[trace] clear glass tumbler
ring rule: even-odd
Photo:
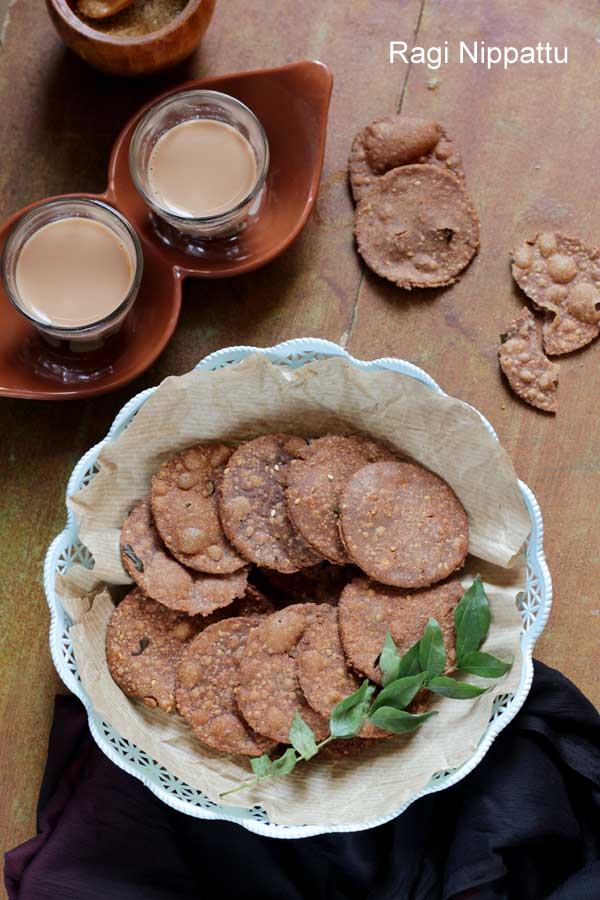
[[[118,331],[134,302],[138,293],[143,271],[143,254],[139,238],[130,223],[115,209],[102,201],[88,198],[71,197],[47,201],[24,214],[13,226],[5,242],[0,263],[2,281],[6,294],[20,314],[34,324],[42,336],[53,346],[60,346],[77,351],[98,349],[106,338]],[[113,231],[129,255],[133,266],[133,278],[127,295],[115,309],[100,320],[73,327],[57,326],[37,317],[19,294],[16,275],[17,264],[20,252],[27,241],[34,233],[44,226],[62,219],[79,217],[90,219],[107,227]]]
[[[242,102],[226,94],[210,90],[196,89],[177,93],[154,104],[141,118],[132,137],[129,152],[130,173],[135,186],[151,211],[159,219],[155,223],[160,236],[168,243],[174,243],[194,254],[193,242],[230,237],[237,234],[245,227],[248,217],[256,212],[260,204],[269,165],[269,145],[264,129],[254,113]],[[189,120],[210,119],[224,122],[239,131],[250,144],[255,155],[257,175],[255,183],[247,196],[230,209],[220,213],[197,218],[179,214],[164,206],[153,192],[149,178],[149,164],[154,146],[161,136],[174,127]],[[177,235],[183,235],[188,239],[178,240]],[[167,223],[167,230],[160,223]]]

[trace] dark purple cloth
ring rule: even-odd
[[[455,787],[416,802],[398,819],[368,832],[293,840],[263,839],[233,824],[196,820],[174,811],[104,757],[89,736],[83,709],[74,697],[58,697],[38,811],[38,835],[6,855],[5,878],[10,900],[164,900],[194,898],[201,900],[468,900],[598,900],[600,896],[600,718],[594,708],[564,676],[538,662],[532,691],[519,715],[498,738],[479,767]]]

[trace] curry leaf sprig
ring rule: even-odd
[[[289,774],[295,767],[298,762],[308,760],[318,753],[321,749],[334,740],[351,738],[357,735],[367,719],[376,687],[365,679],[358,690],[338,703],[331,712],[329,726],[330,734],[318,744],[312,730],[299,713],[295,711],[289,733],[289,740],[292,746],[285,751],[282,756],[273,760],[266,754],[250,759],[250,764],[255,777],[246,781],[219,795],[223,797],[256,784],[266,778]]]
[[[430,619],[420,640],[409,649],[403,656],[399,655],[389,630],[379,660],[384,690],[388,684],[408,675],[424,675],[423,687],[432,692],[454,699],[471,699],[484,693],[487,689],[450,677],[455,674],[470,674],[489,679],[499,678],[510,669],[512,662],[504,662],[491,654],[479,651],[488,636],[491,619],[489,603],[481,577],[477,575],[454,611],[455,651],[456,659],[452,668],[448,668],[442,629],[436,619]]]
[[[401,656],[388,629],[379,659],[383,688],[375,695],[377,687],[365,679],[357,691],[340,701],[332,710],[329,725],[330,733],[324,740],[317,742],[314,732],[299,714],[295,712],[289,734],[290,747],[278,758],[272,759],[266,754],[250,760],[254,777],[221,794],[224,797],[239,790],[256,785],[267,778],[289,774],[299,762],[309,760],[331,741],[356,737],[367,721],[386,731],[398,734],[413,732],[437,712],[412,713],[407,709],[423,689],[453,699],[463,700],[475,698],[489,689],[451,677],[456,674],[470,674],[489,679],[499,678],[507,672],[512,664],[479,650],[488,635],[491,618],[488,599],[481,578],[477,576],[454,610],[455,650],[456,659],[453,667],[448,667],[442,629],[436,619],[430,618],[420,639]]]

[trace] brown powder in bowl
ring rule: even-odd
[[[76,3],[73,9],[85,23],[95,30],[111,36],[122,38],[133,38],[142,36],[161,29],[182,12],[189,0],[135,0],[130,6],[115,15],[102,20],[92,19],[81,14]]]

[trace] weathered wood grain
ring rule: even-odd
[[[598,395],[598,345],[561,362],[562,409],[555,422],[516,402],[501,382],[496,363],[497,337],[521,302],[510,281],[507,252],[516,238],[546,219],[600,244],[600,212],[592,199],[599,150],[593,103],[598,94],[598,31],[593,0],[566,5],[546,2],[456,3],[452,0],[359,0],[347,5],[331,0],[248,4],[239,0],[222,0],[199,54],[171,74],[133,83],[97,74],[62,49],[38,1],[16,0],[0,51],[1,216],[38,197],[69,190],[102,190],[110,146],[128,115],[157,91],[190,77],[317,57],[330,65],[336,77],[320,199],[309,225],[291,251],[260,272],[227,282],[187,284],[181,325],[168,349],[144,377],[122,392],[86,403],[54,404],[5,401],[0,405],[0,469],[4,491],[0,521],[2,616],[0,643],[0,850],[31,835],[56,680],[47,650],[47,613],[41,585],[41,565],[45,547],[64,522],[63,490],[72,465],[86,449],[102,437],[118,408],[136,391],[170,374],[184,372],[208,351],[235,343],[265,344],[308,334],[340,341],[361,356],[400,355],[425,367],[446,390],[478,406],[490,419],[515,460],[520,475],[537,493],[545,513],[549,561],[555,578],[556,601],[549,629],[540,643],[538,656],[568,673],[594,700],[600,700],[593,662],[598,666],[599,609],[596,590],[600,564],[596,534],[600,496],[598,424],[592,398]],[[438,115],[463,149],[470,188],[482,219],[482,253],[461,282],[449,291],[410,295],[362,273],[352,241],[352,209],[345,178],[346,157],[355,131],[376,115],[397,109],[401,101],[404,111]],[[386,62],[389,38],[411,41],[418,28],[417,43],[482,39],[498,43],[545,39],[570,45],[571,63],[548,72],[536,68],[491,73],[455,64],[436,72]],[[426,84],[433,76],[440,80],[434,91]]]

